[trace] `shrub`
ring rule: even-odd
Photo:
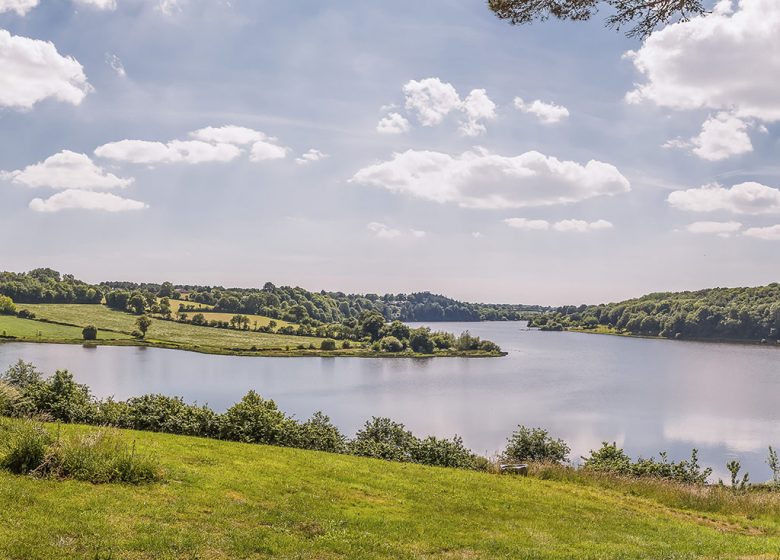
[[[254,391],[250,391],[240,402],[234,405],[222,416],[220,433],[223,438],[243,442],[287,446],[294,446],[298,430],[295,421],[288,417],[279,409],[274,401],[264,399]]]
[[[393,336],[388,336],[381,339],[380,343],[380,347],[382,351],[391,353],[400,352],[404,349],[403,343],[397,338]]]
[[[329,417],[320,412],[316,412],[311,418],[299,426],[295,446],[304,449],[323,451],[337,453],[343,453],[346,449],[346,440],[335,425],[333,425]]]
[[[479,350],[492,353],[501,352],[501,348],[495,343],[491,341],[487,340],[482,340],[479,344]]]
[[[553,439],[546,430],[539,428],[530,428],[520,425],[507,440],[507,446],[502,456],[503,460],[511,462],[551,462],[560,463],[566,461],[570,450],[569,446],[561,439]]]
[[[342,343],[342,348],[345,349],[350,349],[352,346],[350,341],[348,340],[344,340]]]
[[[411,331],[409,338],[409,345],[413,352],[419,353],[430,354],[434,352],[434,342],[431,337],[430,330],[426,328],[419,328]]]
[[[29,420],[25,420],[12,423],[6,420],[0,424],[0,460],[0,466],[16,474],[26,474],[34,471],[40,467],[47,454],[48,447],[52,442],[52,438],[42,425]]]
[[[698,451],[693,448],[690,460],[683,460],[678,462],[668,461],[667,453],[660,453],[661,460],[639,458],[634,463],[626,453],[614,443],[603,442],[602,447],[596,451],[591,451],[589,457],[584,458],[583,469],[639,478],[650,477],[671,480],[676,482],[690,484],[704,484],[712,472],[710,468],[702,469],[698,462]]]
[[[356,455],[377,458],[388,460],[409,462],[413,460],[415,448],[419,445],[419,441],[410,431],[406,430],[404,425],[385,418],[372,417],[356,435],[349,445],[350,452]]]
[[[132,398],[123,403],[117,403],[111,400],[100,403],[99,414],[102,423],[115,426],[140,430],[206,437],[212,437],[218,435],[219,431],[218,417],[210,408],[201,406],[186,404],[181,397],[172,397],[156,394]]]
[[[436,348],[444,350],[451,348],[455,345],[455,337],[451,333],[443,332],[436,332],[432,334],[432,340]]]
[[[454,346],[457,350],[462,351],[467,351],[479,349],[480,337],[472,336],[469,331],[464,331],[461,335],[456,338]]]
[[[0,381],[0,415],[12,415],[17,405],[21,399],[21,394],[17,388],[7,383]]]
[[[328,351],[337,349],[336,348],[336,341],[332,339],[328,338],[326,338],[321,342],[320,349],[323,350],[328,350]]]
[[[16,315],[16,307],[12,299],[8,296],[0,295],[0,315]]]
[[[35,319],[36,315],[32,312],[26,309],[22,309],[17,312],[17,317],[25,319]]]
[[[457,468],[466,468],[471,469],[476,468],[479,464],[477,456],[464,446],[461,438],[457,436],[451,440],[445,439],[441,439],[431,436],[419,442],[412,452],[412,458],[414,462],[426,465]]]
[[[92,325],[88,325],[82,330],[83,340],[96,340],[98,331],[96,327]]]
[[[87,386],[75,382],[72,375],[66,370],[58,370],[52,377],[46,380],[29,384],[24,391],[24,396],[29,398],[32,408],[32,412],[36,414],[44,414],[55,420],[72,423],[90,423],[95,417],[97,413],[97,407]]]

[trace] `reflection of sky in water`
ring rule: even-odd
[[[725,462],[737,456],[758,481],[770,476],[764,461],[768,444],[780,446],[780,348],[635,339],[568,333],[544,333],[524,330],[519,323],[485,323],[477,324],[437,324],[437,329],[459,332],[468,328],[471,332],[498,342],[511,355],[497,359],[464,359],[256,358],[215,356],[167,350],[112,347],[85,349],[78,346],[19,344],[0,344],[0,367],[22,357],[46,371],[67,367],[100,397],[111,395],[121,398],[147,393],[173,394],[223,410],[252,388],[273,399],[286,411],[302,419],[317,410],[325,411],[345,432],[352,434],[371,415],[389,416],[404,423],[418,435],[462,436],[470,448],[489,455],[499,450],[516,425],[542,426],[570,443],[574,460],[606,441],[617,441],[632,455],[655,456],[664,449],[675,459],[688,458],[692,447],[699,448],[702,463],[715,467],[716,476],[725,476]]]

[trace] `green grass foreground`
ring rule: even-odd
[[[19,309],[26,309],[36,314],[36,320],[32,320],[0,315],[0,335],[5,331],[7,339],[22,342],[36,342],[84,344],[81,329],[88,324],[98,327],[98,339],[89,344],[137,346],[148,346],[193,351],[212,354],[266,356],[344,356],[367,357],[419,357],[423,355],[404,352],[393,354],[378,352],[353,344],[353,348],[324,351],[319,348],[323,338],[215,328],[159,319],[154,319],[145,339],[140,341],[129,335],[135,328],[136,315],[113,310],[101,304],[19,304]],[[462,352],[455,350],[437,352],[434,356],[491,357],[504,354],[476,351]]]
[[[459,559],[488,558],[776,558],[780,547],[780,520],[776,514],[701,511],[670,505],[652,492],[645,497],[632,486],[590,484],[577,480],[547,480],[429,467],[308,451],[141,432],[124,431],[125,437],[135,440],[139,452],[156,455],[167,474],[167,482],[135,486],[113,484],[97,485],[69,480],[46,480],[0,472],[0,558],[23,560],[89,558],[175,559],[296,558],[436,558]],[[61,426],[67,432],[92,429],[78,426]]]

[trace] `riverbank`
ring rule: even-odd
[[[666,337],[637,334],[619,330],[606,326],[599,326],[594,328],[576,327],[567,327],[563,330],[570,332],[616,336],[630,338],[658,340],[670,340],[686,342],[692,342],[728,344],[733,344],[751,346],[761,346],[776,347],[780,348],[780,341],[774,342],[770,342],[762,340],[746,340],[724,339],[702,338],[681,338],[671,339]]]
[[[0,558],[51,559],[92,558],[449,558],[637,558],[771,556],[780,548],[780,528],[775,503],[768,499],[748,510],[723,503],[695,499],[671,501],[672,493],[661,494],[639,484],[607,486],[575,480],[545,480],[397,463],[325,453],[122,430],[140,453],[156,456],[167,475],[167,482],[137,486],[114,484],[96,485],[75,481],[42,480],[0,471]],[[93,428],[64,425],[58,428],[65,434]]]

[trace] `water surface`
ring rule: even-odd
[[[607,441],[617,441],[631,454],[649,456],[666,449],[676,460],[688,456],[692,447],[700,448],[701,461],[716,468],[716,476],[726,477],[725,462],[738,457],[757,481],[770,477],[764,461],[768,445],[780,446],[780,348],[642,339],[570,333],[548,333],[526,329],[524,323],[438,323],[435,328],[458,333],[466,330],[499,343],[510,354],[503,358],[372,359],[368,358],[267,358],[207,355],[173,350],[127,347],[84,348],[80,346],[12,343],[0,344],[0,368],[21,358],[48,372],[66,367],[99,397],[114,396],[121,399],[147,393],[178,395],[222,411],[251,389],[276,400],[282,409],[302,419],[321,409],[350,436],[372,415],[387,416],[404,423],[417,435],[461,436],[471,449],[488,455],[498,451],[517,424],[545,427],[571,445],[574,459]]]

